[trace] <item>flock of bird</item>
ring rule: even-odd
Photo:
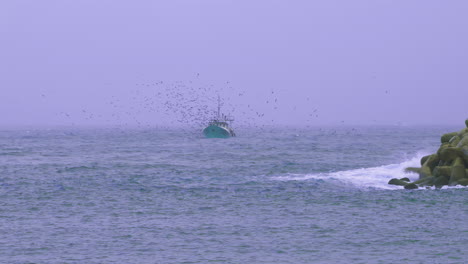
[[[75,109],[63,109],[57,114],[63,125],[87,124],[96,125],[107,125],[121,127],[160,128],[177,126],[188,131],[195,129],[201,129],[207,125],[210,120],[216,117],[219,97],[221,101],[221,112],[231,118],[235,118],[234,128],[242,127],[269,128],[277,124],[278,116],[298,115],[297,120],[304,120],[302,127],[314,127],[320,114],[319,108],[313,105],[314,100],[309,97],[301,98],[305,101],[291,104],[291,100],[281,100],[288,97],[287,91],[278,90],[248,91],[235,89],[229,81],[220,85],[208,84],[199,81],[197,76],[197,80],[168,82],[167,81],[145,82],[135,83],[124,90],[125,93],[111,95],[106,101],[100,102],[98,108],[82,107],[78,110],[74,104]],[[331,135],[339,133],[335,130],[331,131],[324,131],[320,131]],[[356,134],[357,130],[353,128],[346,134]],[[45,94],[41,94],[42,101],[48,99]],[[390,93],[386,89],[385,94]],[[344,124],[344,120],[340,122]]]
[[[247,126],[264,127],[276,124],[276,114],[283,110],[295,112],[297,106],[285,103],[281,104],[281,100],[283,91],[272,89],[261,94],[257,91],[236,90],[229,81],[219,85],[207,84],[197,80],[169,82],[165,81],[143,82],[136,83],[126,90],[126,96],[118,95],[111,95],[107,101],[101,104],[106,106],[95,113],[91,110],[83,107],[80,111],[61,111],[58,115],[69,124],[80,123],[95,123],[126,126],[151,127],[167,124],[169,126],[183,126],[191,128],[203,128],[211,119],[215,117],[218,105],[218,97],[221,97],[221,112],[235,118],[235,126]],[[313,119],[319,117],[319,110],[311,107],[307,116],[307,124],[314,124]]]

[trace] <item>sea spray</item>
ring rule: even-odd
[[[322,173],[300,174],[289,174],[282,176],[276,176],[271,178],[275,180],[288,181],[292,180],[295,181],[302,181],[314,179],[317,179],[334,182],[338,184],[345,184],[360,188],[398,189],[396,186],[388,185],[388,180],[392,178],[399,178],[408,177],[412,180],[415,180],[415,175],[408,174],[404,169],[419,164],[420,155],[425,155],[420,152],[414,157],[401,163],[384,165],[375,167],[354,169],[351,170]]]

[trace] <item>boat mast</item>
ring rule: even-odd
[[[220,119],[220,97],[218,94],[218,107],[217,114],[217,118]]]

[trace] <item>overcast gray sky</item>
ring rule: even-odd
[[[245,121],[278,124],[306,124],[316,126],[331,124],[462,124],[468,113],[468,0],[325,0],[321,1],[229,0],[140,0],[130,1],[108,0],[3,0],[0,4],[0,126],[26,125],[120,125],[124,123],[152,125],[173,124],[191,110],[177,111],[176,107],[197,107],[204,104],[214,110],[216,94],[220,94],[225,101],[224,110],[231,113],[240,124]]]

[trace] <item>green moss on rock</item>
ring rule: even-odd
[[[464,136],[468,134],[468,128],[463,128],[463,129],[459,131],[457,135],[462,138]]]
[[[457,158],[459,157],[463,157],[463,153],[461,149],[457,147],[451,147],[446,145],[442,147],[441,147],[438,152],[438,155],[440,159],[446,162],[451,162]]]
[[[426,155],[428,156],[423,156],[420,161],[421,166],[424,164],[431,155]]]
[[[462,158],[460,157],[458,157],[454,162],[452,166],[451,175],[449,182],[450,185],[455,185],[459,182],[457,181],[465,178],[466,174],[464,162]]]
[[[448,185],[450,180],[445,177],[439,177],[434,180],[433,185],[437,188],[441,188],[445,185]]]
[[[421,168],[410,167],[405,169],[405,172],[419,173],[419,179],[411,183],[407,183],[401,179],[392,179],[389,184],[403,185],[405,189],[412,189],[424,186],[436,186],[436,189],[446,185],[458,185],[468,186],[468,118],[465,121],[466,128],[464,128],[458,132],[447,133],[441,136],[441,145],[436,154],[428,155],[421,158]]]
[[[434,181],[435,177],[431,176],[429,177],[428,177],[414,181],[413,184],[416,184],[422,186],[432,186]]]
[[[452,137],[449,142],[449,145],[452,147],[456,147],[459,143],[461,140],[461,138],[457,135],[453,137]]]
[[[442,145],[444,143],[449,143],[450,139],[455,136],[459,134],[457,132],[453,132],[451,133],[447,133],[443,135],[442,134],[441,140]]]
[[[448,179],[449,179],[451,175],[451,171],[452,167],[450,166],[436,166],[433,171],[433,175],[436,177],[444,177]]]
[[[458,180],[458,184],[462,185],[463,186],[468,186],[468,178],[466,178]]]

